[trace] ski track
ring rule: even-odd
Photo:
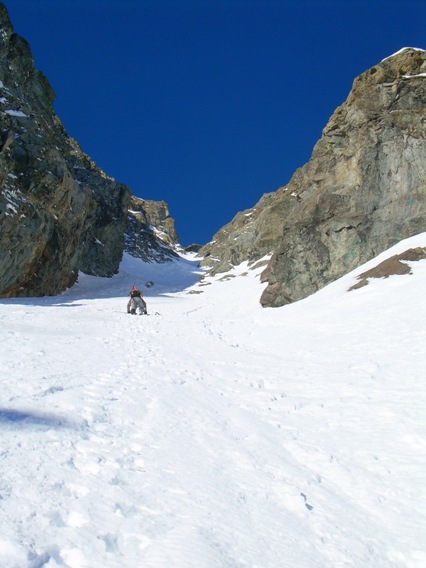
[[[0,412],[0,507],[1,513],[0,568],[104,568],[252,568],[321,567],[420,568],[426,556],[421,547],[425,499],[420,466],[426,466],[421,400],[415,401],[416,379],[407,372],[406,361],[424,355],[419,342],[396,331],[397,341],[376,351],[370,347],[379,326],[371,317],[358,342],[357,321],[345,325],[346,342],[332,342],[341,327],[309,309],[299,315],[295,305],[289,307],[284,318],[275,313],[270,318],[255,304],[251,315],[239,318],[244,307],[225,307],[222,295],[185,296],[180,293],[148,298],[149,317],[125,314],[125,298],[107,297],[72,300],[56,306],[50,299],[0,304],[2,397]],[[207,297],[211,304],[208,312],[203,307]],[[387,323],[392,316],[381,311]]]

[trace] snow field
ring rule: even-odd
[[[109,280],[81,276],[79,284],[58,298],[0,301],[0,568],[247,568],[327,568],[331,567],[420,568],[426,565],[425,530],[426,427],[424,373],[426,360],[424,284],[426,279],[426,261],[412,263],[414,274],[373,281],[365,288],[347,293],[360,269],[301,302],[275,310],[263,310],[258,303],[262,288],[257,276],[244,265],[234,270],[234,279],[211,278],[199,284],[195,260],[187,259],[165,265],[148,265],[125,256],[119,275]],[[126,315],[127,292],[132,283],[143,289],[150,316]],[[384,254],[389,256],[412,246],[426,246],[425,235],[419,235]],[[154,288],[144,289],[143,282],[154,280]]]

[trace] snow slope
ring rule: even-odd
[[[303,301],[277,309],[262,309],[258,302],[263,288],[256,274],[240,265],[228,279],[212,278],[200,283],[195,261],[188,258],[164,265],[146,264],[126,256],[116,277],[106,280],[82,275],[77,286],[56,298],[1,300],[0,310],[0,568],[385,568],[420,568],[426,566],[426,439],[425,384],[426,355],[425,304],[426,261],[412,262],[413,274],[372,281],[364,288],[347,293],[358,273],[377,264],[375,260]],[[151,316],[131,316],[126,313],[127,294],[131,283],[143,287]],[[380,256],[378,261],[413,246],[426,246],[425,234],[407,240]],[[150,279],[156,284],[149,289],[142,286]]]

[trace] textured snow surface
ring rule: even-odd
[[[411,263],[413,274],[371,281],[367,287],[347,293],[357,275],[383,259],[413,246],[426,246],[426,233],[404,242],[306,300],[278,309],[262,309],[258,303],[263,287],[256,273],[243,265],[233,271],[233,277],[208,279],[198,285],[199,272],[193,257],[157,266],[125,257],[118,275],[108,280],[82,275],[77,285],[58,298],[0,300],[0,568],[415,568],[426,567],[426,423],[425,400],[426,339],[426,261]],[[126,313],[127,294],[132,283],[143,288],[150,316],[131,316]],[[155,282],[149,290],[143,283]]]

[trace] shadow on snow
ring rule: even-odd
[[[81,425],[62,416],[34,411],[19,410],[10,408],[0,408],[0,424],[11,423],[21,426],[42,426],[58,428],[58,427],[67,428],[75,428],[81,426]]]
[[[121,263],[119,273],[109,278],[92,276],[80,273],[76,284],[61,294],[56,296],[11,298],[1,299],[0,303],[16,305],[57,306],[75,307],[82,304],[75,303],[80,300],[103,299],[121,297],[126,301],[132,284],[138,287],[147,299],[181,292],[197,283],[204,271],[199,268],[199,261],[181,257],[177,260],[165,263],[148,263],[125,254]]]

